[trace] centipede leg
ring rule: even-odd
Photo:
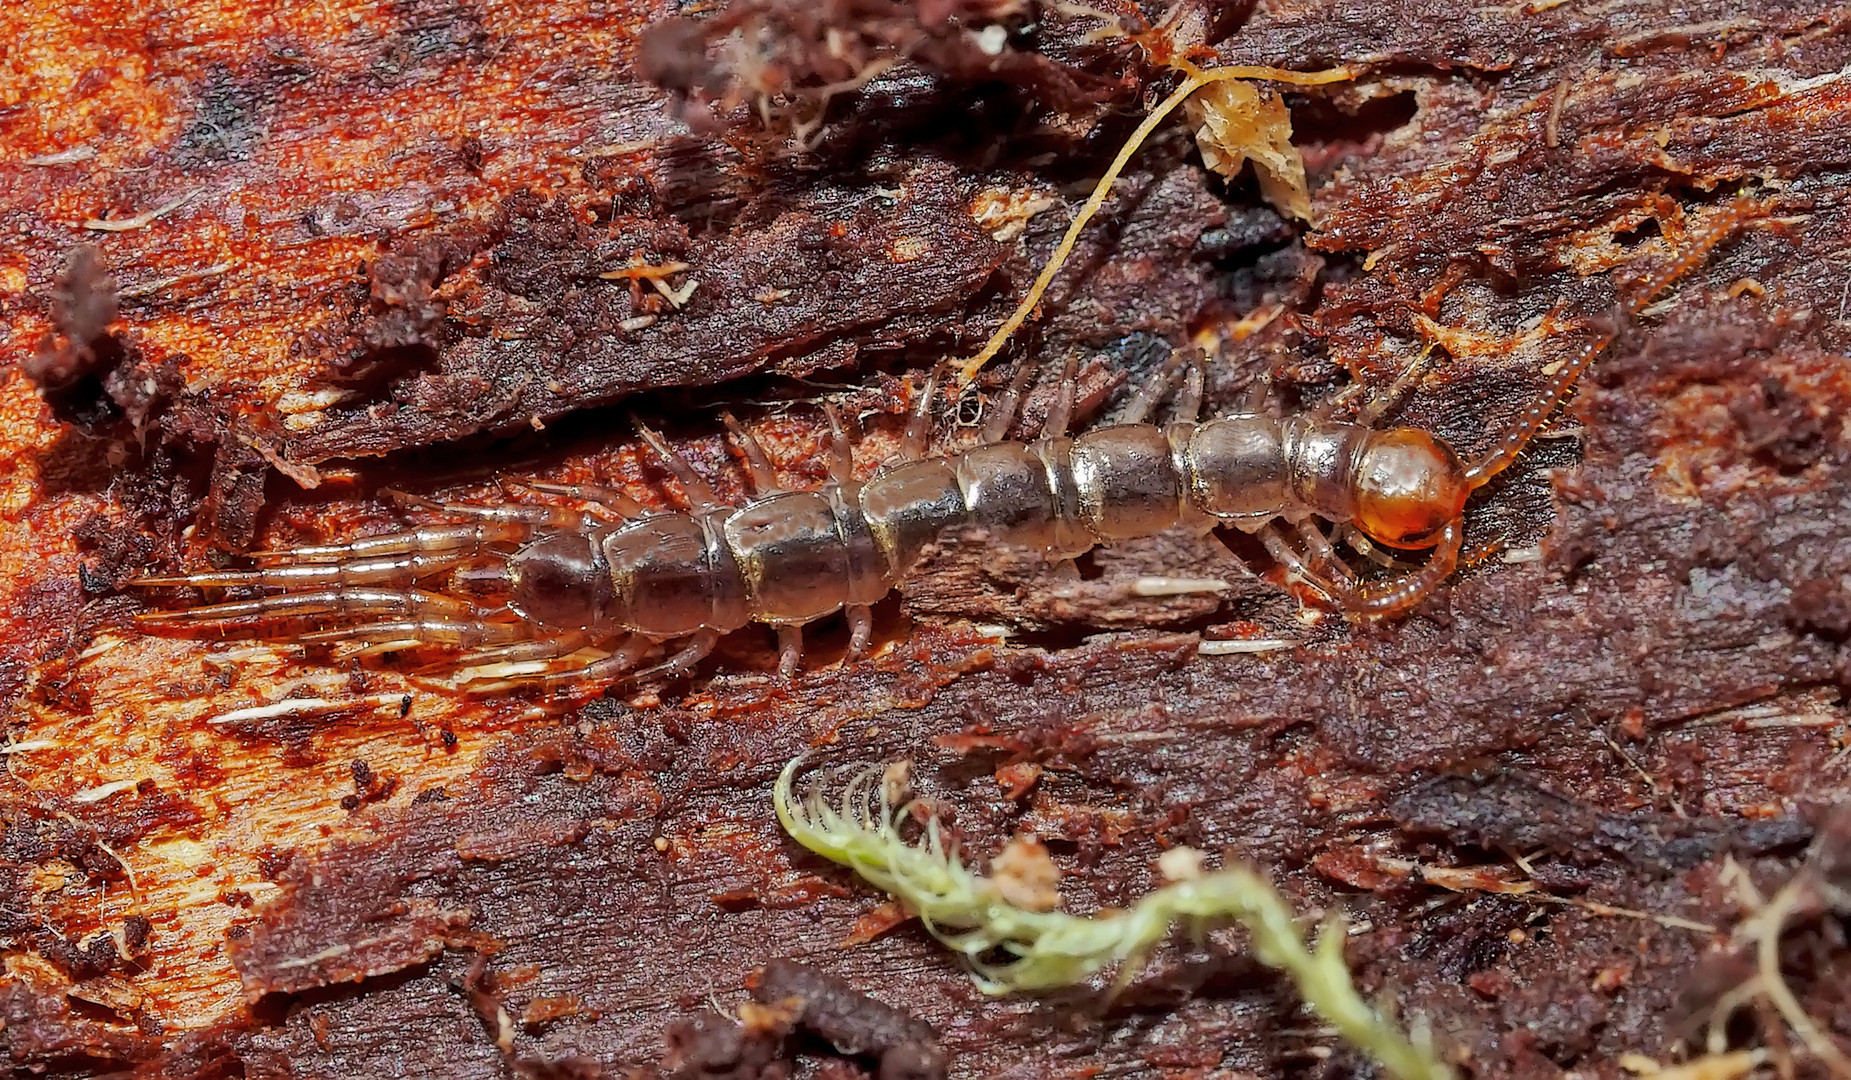
[[[832,402],[824,402],[823,407],[830,434],[831,451],[829,465],[831,479],[839,485],[852,483],[854,478],[854,462],[850,445],[837,410]]]
[[[1255,378],[1248,386],[1241,405],[1235,412],[1228,414],[1234,416],[1262,416],[1266,414],[1271,397],[1272,381],[1270,374],[1263,373]]]
[[[405,584],[452,569],[475,558],[477,553],[467,547],[444,552],[433,553],[418,551],[372,558],[361,558],[287,566],[266,566],[251,570],[205,571],[177,575],[151,576],[134,579],[130,584],[140,587],[189,586],[204,588],[250,587],[276,589],[316,587],[331,588],[386,584]]]
[[[847,651],[848,658],[853,659],[864,655],[867,651],[872,637],[872,609],[865,605],[849,605],[844,609],[850,630],[850,639]]]
[[[657,639],[634,633],[628,637],[620,647],[609,655],[579,668],[546,673],[537,677],[520,678],[515,681],[535,684],[546,690],[552,690],[595,683],[612,682],[630,673],[638,662],[658,643]],[[657,668],[636,673],[635,678],[640,679]]]
[[[1353,593],[1356,585],[1356,575],[1334,548],[1317,524],[1311,518],[1305,518],[1296,523],[1295,527],[1309,557],[1308,561],[1313,571],[1322,577],[1337,584],[1340,590],[1347,595]]]
[[[1174,349],[1164,361],[1140,386],[1116,421],[1121,424],[1141,424],[1147,422],[1159,403],[1172,389],[1181,354]]]
[[[513,664],[554,659],[571,654],[591,644],[592,637],[584,631],[564,631],[553,636],[535,640],[517,640],[511,637],[501,639],[510,643],[487,648],[479,648],[447,658],[439,665],[433,665],[433,670],[461,670],[499,664]]]
[[[711,486],[695,472],[690,463],[677,451],[672,448],[659,434],[638,421],[634,421],[639,434],[681,484],[690,508],[696,512],[705,512],[720,508],[720,503]]]
[[[144,625],[182,626],[223,631],[259,627],[267,623],[325,616],[349,618],[375,615],[432,616],[451,621],[470,621],[486,613],[470,603],[419,589],[392,590],[335,588],[284,594],[178,610],[139,613],[136,620]]]
[[[1306,584],[1325,595],[1334,606],[1352,615],[1385,616],[1399,614],[1418,604],[1451,575],[1458,566],[1462,540],[1460,523],[1455,521],[1446,525],[1425,564],[1411,573],[1383,582],[1358,583],[1345,564],[1338,560],[1325,565],[1341,568],[1339,577],[1324,573],[1308,564],[1269,523],[1256,534],[1277,561]]]
[[[922,459],[927,454],[931,423],[931,410],[937,392],[939,373],[934,370],[919,391],[910,414],[901,442],[900,461],[912,461]]]
[[[750,432],[728,411],[722,411],[721,420],[731,434],[745,457],[753,494],[761,496],[773,494],[780,490],[767,454],[759,440]]]
[[[1372,426],[1390,411],[1399,406],[1424,369],[1433,348],[1429,344],[1382,393],[1371,398],[1359,413],[1357,422],[1364,426]]]
[[[367,647],[359,651],[364,654],[406,647],[433,645],[460,648],[477,646],[492,642],[517,640],[524,632],[519,624],[473,620],[421,619],[385,621],[306,633],[296,636],[295,640],[308,644],[347,642],[366,642]]]
[[[1324,577],[1313,570],[1274,525],[1270,523],[1253,533],[1272,557],[1284,570],[1289,578],[1296,580],[1319,593],[1334,606],[1339,606],[1333,589]]]
[[[1371,541],[1356,527],[1346,524],[1343,528],[1343,540],[1356,552],[1376,564],[1385,568],[1405,570],[1410,568],[1410,564],[1394,558]]]
[[[1202,353],[1192,350],[1194,354],[1188,362],[1182,388],[1177,395],[1174,411],[1174,420],[1178,423],[1193,423],[1198,420],[1204,394],[1206,376]]]
[[[653,678],[674,676],[690,670],[709,655],[718,643],[721,634],[713,630],[702,630],[691,637],[684,648],[666,661],[636,673],[636,680],[641,681]]]
[[[1055,400],[1049,411],[1042,433],[1042,438],[1054,438],[1066,435],[1071,422],[1077,391],[1077,357],[1070,354],[1063,365]]]
[[[980,440],[987,443],[1003,441],[1007,436],[1010,427],[1015,419],[1021,398],[1034,365],[1025,355],[1017,364],[1015,372],[1008,387],[991,402],[991,410],[980,433]]]
[[[1377,616],[1395,615],[1414,607],[1448,579],[1458,567],[1463,537],[1461,523],[1455,520],[1446,526],[1426,562],[1420,569],[1390,581],[1360,586],[1347,607],[1352,613]]]
[[[616,488],[598,485],[566,485],[537,482],[524,482],[525,486],[535,491],[564,496],[607,511],[618,520],[632,520],[645,514],[645,510],[640,503]]]
[[[778,678],[788,680],[794,676],[800,664],[803,653],[802,631],[799,626],[785,624],[776,627],[780,654],[778,670]]]

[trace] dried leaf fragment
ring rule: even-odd
[[[1279,212],[1304,220],[1310,220],[1310,203],[1303,157],[1292,143],[1291,115],[1278,91],[1241,80],[1228,80],[1202,88],[1185,105],[1205,165],[1222,176],[1236,177],[1245,163],[1251,160],[1263,195]]]
[[[1034,834],[1020,834],[1010,839],[992,861],[991,880],[1004,900],[1023,909],[1040,912],[1054,911],[1060,905],[1059,870],[1052,860],[1045,845]]]

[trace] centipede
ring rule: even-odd
[[[995,404],[975,444],[950,452],[928,453],[939,375],[929,375],[907,418],[899,455],[866,480],[856,480],[852,444],[834,407],[821,405],[830,436],[828,480],[814,490],[781,490],[763,445],[729,415],[723,418],[746,464],[750,495],[729,505],[660,434],[638,421],[637,432],[684,492],[685,509],[649,509],[616,488],[531,483],[538,498],[497,505],[439,502],[396,491],[389,497],[438,520],[352,541],[257,552],[250,568],[143,576],[130,583],[140,589],[240,590],[242,598],[141,612],[146,630],[354,645],[364,652],[435,648],[446,684],[469,694],[522,686],[551,690],[648,681],[690,672],[729,634],[760,623],[777,633],[779,677],[793,677],[803,659],[803,627],[841,612],[849,627],[848,661],[869,650],[873,606],[906,583],[932,545],[951,530],[982,529],[993,541],[1038,550],[1054,561],[1172,529],[1235,530],[1256,539],[1309,603],[1359,618],[1394,618],[1416,607],[1459,570],[1468,500],[1518,459],[1621,331],[1757,210],[1745,195],[1719,209],[1657,270],[1642,277],[1610,318],[1561,362],[1530,401],[1470,460],[1433,432],[1386,422],[1418,376],[1418,363],[1345,419],[1328,403],[1291,412],[1272,408],[1262,381],[1238,408],[1203,419],[1204,365],[1178,349],[1110,424],[1071,434],[1075,386],[1070,362],[1045,422],[1033,440],[1006,439],[1023,384],[1020,373]],[[1013,328],[1052,275],[1046,268],[1028,300],[961,374],[966,380]],[[1359,573],[1339,548],[1401,569],[1387,575]]]

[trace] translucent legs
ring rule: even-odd
[[[1390,616],[1404,613],[1420,603],[1451,575],[1459,565],[1463,531],[1459,521],[1448,523],[1426,561],[1417,569],[1401,575],[1373,581],[1360,581],[1313,520],[1307,519],[1292,527],[1300,542],[1296,547],[1285,535],[1278,522],[1269,523],[1254,534],[1286,573],[1321,595],[1329,606],[1345,613],[1362,616]]]
[[[617,680],[676,674],[690,668],[711,650],[719,634],[699,628],[666,663],[639,673],[634,669],[664,639],[632,634],[622,627],[591,629],[540,623],[511,602],[521,546],[574,533],[589,544],[597,534],[622,524],[621,513],[635,506],[622,493],[607,489],[529,485],[594,505],[599,512],[549,505],[440,503],[396,492],[386,493],[397,503],[450,519],[341,544],[315,545],[256,553],[254,568],[144,577],[130,584],[144,588],[232,589],[246,592],[217,602],[142,612],[136,618],[148,630],[192,636],[231,637],[307,645],[349,646],[351,656],[411,650],[436,654],[414,674],[421,681],[464,693],[496,692],[518,686],[599,691]]]

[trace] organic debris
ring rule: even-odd
[[[1245,163],[1251,160],[1263,197],[1282,213],[1309,222],[1311,210],[1303,155],[1292,142],[1292,118],[1281,95],[1271,88],[1244,81],[1225,81],[1206,87],[1187,101],[1185,108],[1205,165],[1222,176],[1234,178]]]
[[[1120,84],[1024,48],[1020,31],[1035,18],[1027,0],[934,0],[928,3],[868,0],[821,4],[800,0],[735,0],[722,11],[701,19],[674,17],[650,24],[639,41],[638,71],[642,78],[676,94],[682,119],[701,132],[719,131],[725,114],[748,104],[768,128],[784,123],[801,144],[820,128],[832,98],[860,89],[902,63],[960,83],[1003,82],[1026,89],[1048,108],[1073,113],[1097,104]]]

